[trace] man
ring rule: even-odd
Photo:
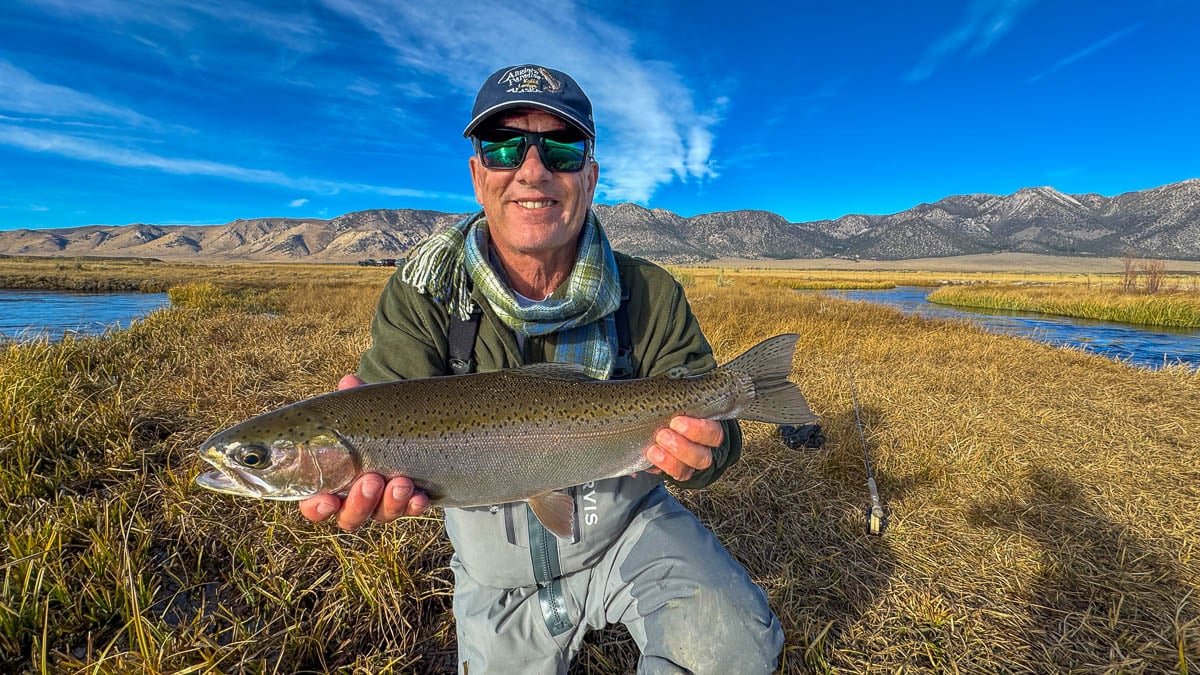
[[[595,132],[590,101],[571,77],[556,70],[528,64],[497,71],[481,87],[465,134],[476,149],[468,164],[481,212],[415,247],[384,290],[372,326],[373,343],[361,359],[358,374],[344,377],[338,388],[372,382],[450,374],[453,345],[465,324],[478,334],[469,343],[476,371],[488,371],[545,361],[575,361],[594,377],[649,377],[683,367],[696,374],[715,367],[715,361],[679,285],[660,267],[613,252],[590,207],[599,175],[593,152]],[[659,432],[645,454],[656,468],[636,476],[598,481],[571,489],[576,502],[577,533],[568,541],[547,532],[523,503],[445,510],[446,529],[456,552],[450,564],[456,578],[454,604],[461,673],[564,673],[588,629],[623,622],[641,649],[641,673],[754,673],[774,670],[782,647],[783,633],[762,592],[708,530],[663,487],[664,479],[684,488],[707,486],[740,456],[741,434],[736,420],[721,422],[680,416]],[[354,484],[344,502],[334,495],[318,495],[299,504],[303,515],[316,522],[336,513],[339,526],[352,530],[371,518],[383,522],[424,512],[429,500],[407,479],[366,475]]]

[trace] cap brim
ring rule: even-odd
[[[584,122],[569,114],[557,108],[538,101],[528,100],[520,100],[505,102],[487,109],[475,116],[463,131],[463,137],[469,137],[475,128],[487,119],[504,111],[519,108],[536,108],[547,112],[568,122],[585,134],[587,138],[594,140],[595,134]]]

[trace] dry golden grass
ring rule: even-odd
[[[700,281],[719,281],[727,287],[741,282],[763,287],[783,287],[813,289],[846,288],[884,288],[898,286],[923,286],[934,287],[943,285],[968,286],[983,284],[1036,284],[1079,285],[1097,290],[1121,288],[1124,275],[1120,272],[1100,272],[1004,269],[973,271],[931,268],[909,269],[881,267],[877,268],[839,269],[785,267],[769,268],[751,267],[673,266],[669,268],[676,277]],[[1162,282],[1165,286],[1195,291],[1200,283],[1200,276],[1193,272],[1164,273]]]
[[[1200,290],[1176,287],[1151,294],[1122,292],[1117,286],[1103,287],[1058,284],[1053,286],[1000,285],[942,287],[926,297],[931,302],[949,305],[1036,312],[1108,321],[1175,327],[1200,328]]]
[[[688,294],[720,360],[727,360],[766,336],[788,331],[802,334],[794,376],[821,417],[829,441],[821,451],[790,451],[767,425],[748,423],[744,459],[708,490],[681,495],[766,589],[787,633],[784,672],[1200,672],[1200,539],[1191,508],[1200,501],[1200,373],[1179,367],[1146,372],[1093,356],[833,298],[769,288],[744,276],[718,287],[715,277],[694,279]],[[449,672],[454,648],[448,547],[437,515],[348,533],[302,520],[292,505],[231,498],[199,489],[190,482],[201,467],[194,450],[208,434],[254,414],[333,388],[369,342],[368,324],[384,274],[372,269],[297,266],[271,280],[275,266],[199,267],[169,283],[210,280],[237,300],[159,312],[113,336],[5,347],[0,362],[0,670],[46,672]],[[865,535],[865,479],[846,375],[855,375],[867,438],[892,526],[881,539]],[[636,663],[636,650],[622,629],[594,634],[573,671],[620,674]],[[180,266],[150,266],[168,276]]]

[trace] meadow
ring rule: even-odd
[[[679,493],[767,591],[787,635],[782,672],[1200,673],[1200,536],[1193,507],[1200,501],[1200,372],[1176,366],[1149,372],[1090,355],[821,295],[793,293],[798,280],[853,282],[857,275],[842,271],[808,274],[726,269],[677,271],[719,360],[727,360],[766,337],[788,331],[802,334],[792,376],[818,413],[827,439],[821,450],[789,450],[771,426],[747,422],[744,458],[709,490]],[[10,279],[44,276],[68,288],[73,279],[117,279],[170,291],[173,306],[112,334],[0,347],[0,671],[49,673],[452,672],[454,657],[449,551],[438,513],[347,533],[302,519],[293,505],[234,498],[200,489],[191,482],[202,467],[195,450],[209,434],[258,413],[332,389],[369,343],[368,323],[388,270],[347,266],[226,265],[0,260],[0,287]],[[636,664],[636,648],[621,627],[593,634],[571,672],[624,673]],[[848,381],[853,372],[864,428],[890,524],[882,538],[865,533],[866,480]],[[915,273],[883,272],[857,281],[908,284]]]

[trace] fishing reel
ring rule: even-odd
[[[883,531],[888,529],[888,513],[880,502],[880,493],[875,487],[875,479],[871,478],[866,485],[871,491],[871,506],[866,507],[866,533],[871,534],[872,537],[883,537]]]
[[[888,523],[888,517],[886,512],[881,503],[875,479],[873,475],[868,478],[867,485],[870,493],[871,503],[866,510],[867,531],[869,535],[880,536],[884,533]]]
[[[886,529],[888,524],[888,516],[881,506],[873,505],[866,508],[866,520],[867,534],[875,536],[882,536]]]

